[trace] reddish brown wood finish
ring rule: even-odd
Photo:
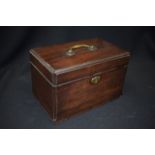
[[[30,53],[32,78],[32,85],[34,94],[45,108],[51,117],[55,121],[62,120],[82,111],[95,107],[120,96],[122,93],[125,76],[129,59],[129,53],[117,47],[110,43],[104,41],[100,39],[94,39],[90,40],[87,40],[69,43],[65,44],[33,49]],[[74,45],[84,43],[90,45],[95,45],[99,48],[93,52],[89,52],[83,48],[77,50],[77,53],[73,56],[69,57],[65,55],[65,51]],[[91,84],[90,79],[98,74],[102,79],[96,84]]]

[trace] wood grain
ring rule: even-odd
[[[125,77],[129,60],[130,54],[114,45],[100,39],[93,39],[81,41],[68,43],[60,45],[55,45],[47,47],[33,49],[33,53],[31,49],[30,55],[32,79],[32,86],[34,94],[49,114],[53,121],[57,121],[62,120],[86,110],[90,109],[103,104],[118,97],[122,94]],[[64,53],[68,48],[76,44],[81,44],[83,43],[90,45],[96,45],[98,48],[98,50],[93,52],[89,52],[84,49],[79,49],[76,55],[71,57],[66,56]],[[97,75],[101,77],[100,82],[94,85],[90,83],[91,78]]]

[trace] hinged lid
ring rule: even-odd
[[[119,48],[112,44],[102,40],[103,39],[89,39],[91,40],[86,40],[57,45],[48,46],[48,47],[37,48],[30,50],[31,57],[31,61],[32,65],[38,69],[46,78],[54,84],[59,84],[59,80],[58,82],[57,78],[58,74],[59,76],[67,73],[85,68],[91,65],[92,66],[99,63],[106,63],[106,62],[115,60],[120,59],[125,57],[129,57],[129,52],[127,52]]]

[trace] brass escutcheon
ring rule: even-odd
[[[90,81],[91,84],[98,84],[100,82],[101,78],[101,76],[99,75],[92,77]]]

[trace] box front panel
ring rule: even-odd
[[[58,88],[57,93],[57,100],[58,98],[57,107],[57,118],[59,119],[63,119],[70,116],[85,110],[88,109],[92,108],[105,102],[111,100],[120,96],[122,92],[123,84],[126,71],[126,68],[121,68],[117,69],[107,72],[101,74],[97,74],[91,77],[83,79],[77,81],[63,86]],[[93,84],[93,78],[95,79]],[[99,77],[98,79],[95,77]]]
[[[62,73],[57,75],[57,82],[59,83],[63,83],[78,79],[79,78],[83,78],[85,76],[89,76],[99,72],[103,72],[109,70],[110,70],[117,67],[119,68],[123,66],[124,65],[128,65],[129,57],[123,57],[118,59],[105,62],[95,63],[97,64],[92,64],[86,67],[84,67],[80,69],[67,72],[66,73]]]

